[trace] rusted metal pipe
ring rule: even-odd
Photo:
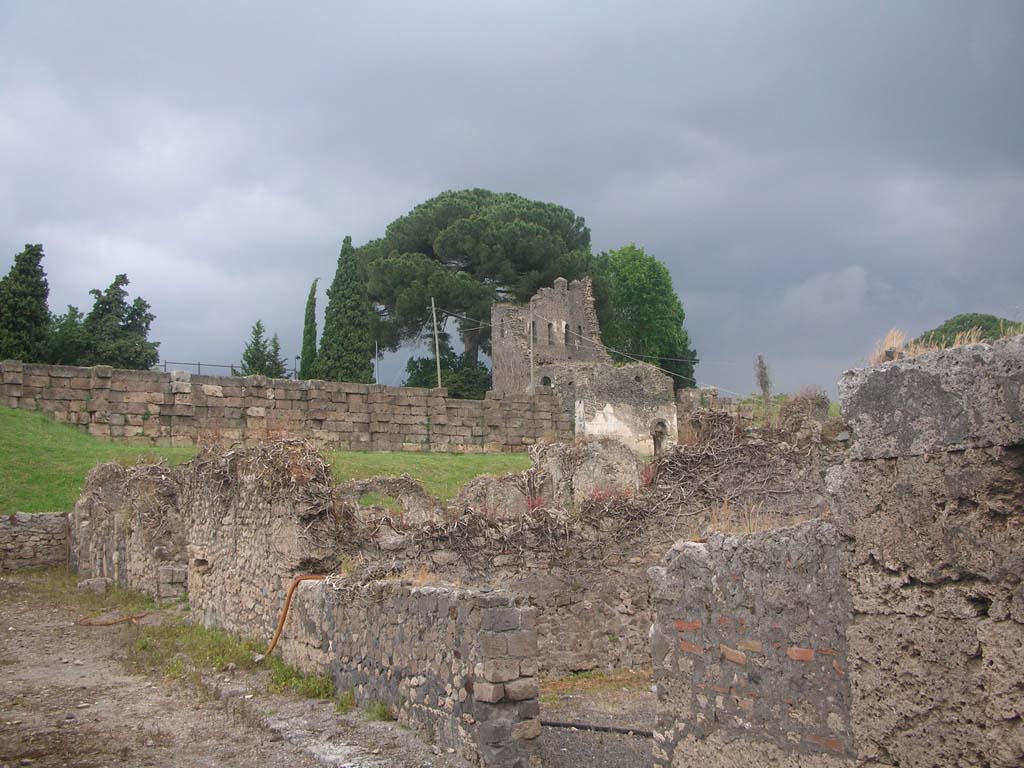
[[[292,581],[289,587],[284,605],[273,637],[268,647],[264,653],[260,654],[255,657],[255,662],[258,663],[271,654],[276,647],[283,630],[284,625],[290,608],[294,593],[299,583],[306,581],[323,580],[326,575],[300,575],[295,577]]]
[[[541,720],[541,726],[546,727],[619,734],[643,738],[653,738],[653,732],[648,730],[613,726],[596,725],[579,723],[571,723],[555,721]]]

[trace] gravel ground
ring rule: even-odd
[[[615,734],[545,727],[542,731],[540,750],[545,768],[647,768],[653,765],[652,742],[647,738]]]
[[[547,695],[542,700],[541,720],[636,729],[650,732],[655,720],[655,700],[648,677],[640,676],[633,680],[620,675],[614,683],[599,677],[595,680],[580,680],[577,684],[569,683],[570,690],[559,695]],[[548,727],[543,727],[541,739],[541,751],[545,768],[580,768],[584,766],[598,768],[646,768],[653,765],[651,739],[642,736]]]

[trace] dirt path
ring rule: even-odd
[[[103,627],[74,626],[75,606],[41,597],[16,576],[0,576],[0,767],[31,766],[82,768],[161,766],[237,768],[303,768],[326,765],[350,768],[461,768],[466,764],[421,742],[395,724],[362,722],[359,714],[337,715],[331,703],[260,693],[252,678],[217,676],[217,693],[128,673],[123,651],[131,630],[125,626]]]
[[[339,715],[331,702],[268,693],[262,676],[243,672],[205,674],[203,687],[132,673],[125,657],[135,629],[124,625],[103,627],[75,626],[75,618],[83,612],[75,596],[41,591],[32,576],[0,575],[0,768],[31,766],[61,768],[169,766],[173,767],[264,768],[469,768],[462,760],[427,744],[393,723],[366,722],[358,712]],[[598,678],[554,687],[542,706],[545,719],[644,728],[653,720],[653,701],[647,679]],[[642,768],[651,764],[650,740],[624,735],[544,728],[539,746],[546,768]],[[142,621],[159,622],[166,618],[157,611]]]

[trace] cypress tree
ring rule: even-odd
[[[330,288],[327,292],[328,300],[317,363],[317,377],[327,380],[368,383],[373,382],[372,369],[373,345],[371,330],[371,315],[373,311],[368,298],[366,288],[361,278],[350,236],[346,236],[339,256],[337,270]]]
[[[306,304],[300,366],[298,377],[302,379],[309,379],[314,377],[316,369],[317,351],[316,306],[316,291],[318,282],[318,278],[312,282]]]
[[[41,244],[26,244],[24,250],[15,256],[13,264],[8,274],[0,280],[0,359],[16,359],[28,362],[39,362],[45,357],[50,323],[50,313],[47,305],[48,293],[48,283],[41,262],[44,255]]]

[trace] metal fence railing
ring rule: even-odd
[[[163,371],[180,370],[202,375],[204,371],[209,375],[224,375],[229,376],[234,375],[233,371],[241,366],[237,364],[214,364],[202,362],[189,362],[164,360],[157,363],[151,370]],[[286,370],[287,378],[297,378],[297,366]]]

